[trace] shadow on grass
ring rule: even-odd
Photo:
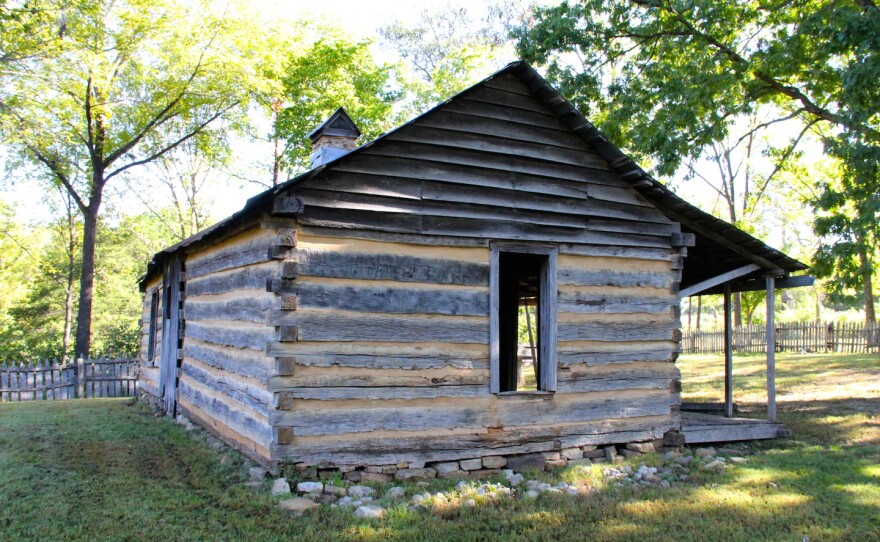
[[[167,420],[152,418],[141,405],[127,406],[121,401],[90,401],[0,406],[0,530],[5,540],[458,540],[765,540],[877,540],[880,499],[880,450],[875,444],[838,448],[789,440],[762,444],[763,453],[753,455],[748,463],[721,473],[700,472],[690,483],[678,483],[668,490],[603,487],[587,497],[545,495],[537,499],[510,499],[470,508],[450,507],[420,512],[394,506],[381,522],[357,520],[352,512],[326,508],[297,519],[281,515],[265,489],[257,493],[241,486],[248,468],[230,451],[215,451]],[[816,421],[810,432],[820,432],[824,426]]]

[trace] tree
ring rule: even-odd
[[[0,41],[4,46],[25,44],[14,52],[2,51],[3,71],[0,75],[0,136],[15,154],[9,169],[18,171],[32,165],[40,176],[65,189],[83,217],[81,270],[75,346],[76,356],[90,353],[97,231],[107,183],[129,170],[156,161],[181,144],[200,135],[217,120],[238,113],[248,94],[249,71],[240,58],[247,47],[248,28],[208,2],[180,3],[154,0],[96,1],[74,0],[45,0],[33,9],[29,3],[2,9],[3,19],[17,23],[2,26]]]
[[[368,41],[352,42],[343,38],[326,36],[311,44],[304,50],[294,53],[288,58],[282,81],[283,100],[279,105],[273,128],[273,136],[283,147],[276,152],[274,183],[278,180],[277,174],[281,170],[307,169],[311,148],[306,143],[306,136],[342,105],[357,124],[366,140],[374,139],[390,128],[393,105],[399,94],[390,87],[393,66],[376,64],[370,51]]]
[[[525,60],[547,65],[547,71],[570,99],[615,141],[620,142],[642,161],[650,161],[658,175],[672,175],[685,160],[699,158],[711,144],[724,140],[735,120],[767,106],[776,109],[777,117],[763,124],[797,121],[800,127],[822,128],[826,152],[843,160],[848,181],[834,184],[840,190],[815,203],[819,209],[843,208],[842,202],[868,201],[869,220],[879,197],[876,161],[880,140],[880,89],[876,83],[880,70],[880,10],[872,0],[825,2],[808,0],[789,2],[714,0],[630,0],[587,0],[538,10],[536,26],[517,30],[518,50]],[[876,235],[867,219],[838,224],[837,236],[854,240],[835,249],[851,255]],[[866,265],[860,265],[861,273],[874,269],[866,253]]]
[[[506,57],[511,57],[509,32],[514,26],[528,24],[534,4],[518,0],[507,0],[489,6],[484,17],[475,17],[473,11],[461,5],[445,4],[423,10],[417,22],[395,21],[379,29],[380,37],[398,52],[409,68],[409,73],[405,72],[402,83],[409,96],[400,116],[404,119],[420,113],[460,91],[483,77],[490,70],[500,68]]]

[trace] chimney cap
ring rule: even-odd
[[[322,136],[349,137],[353,139],[360,137],[361,133],[357,126],[344,109],[340,107],[322,124],[317,128],[307,135],[313,144]]]

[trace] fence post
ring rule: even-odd
[[[85,398],[85,366],[83,357],[79,357],[76,361],[77,392],[77,398]]]

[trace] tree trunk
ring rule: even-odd
[[[869,264],[867,254],[864,252],[860,252],[859,257],[863,273],[866,323],[871,324],[876,324],[876,317],[874,305],[873,284],[872,286],[873,277],[873,273]]]
[[[698,300],[696,316],[696,324],[695,328],[696,330],[700,330],[700,324],[702,309],[702,297],[698,295]]]
[[[62,363],[66,363],[70,345],[70,340],[73,317],[73,298],[74,292],[75,270],[76,228],[73,201],[68,193],[67,209],[68,217],[68,245],[67,249],[68,263],[65,299],[65,316],[62,346]]]
[[[75,356],[78,358],[90,355],[91,328],[95,270],[95,255],[99,208],[101,204],[103,183],[103,172],[96,172],[92,187],[92,196],[84,215],[81,270],[79,301],[75,342]]]
[[[733,317],[734,328],[742,328],[743,324],[743,317],[742,302],[741,293],[737,292],[732,295],[733,314],[734,318]]]

